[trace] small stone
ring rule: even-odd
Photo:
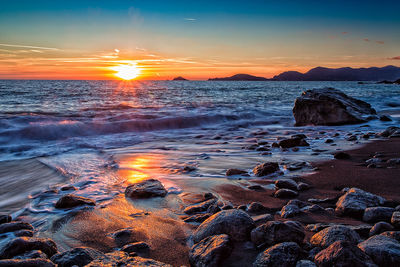
[[[191,215],[192,214],[207,211],[208,208],[215,203],[216,203],[216,199],[212,198],[212,199],[207,200],[203,202],[189,206],[184,209],[184,213]]]
[[[327,139],[326,138],[325,143],[332,143],[335,141],[332,139]]]
[[[389,116],[385,115],[381,115],[379,118],[379,120],[384,121],[392,121],[392,120]]]
[[[274,162],[267,162],[269,163],[265,163],[257,165],[253,170],[253,173],[256,175],[254,176],[260,177],[268,175],[273,173],[279,170],[279,164]]]
[[[385,207],[371,207],[364,210],[363,221],[371,223],[375,223],[381,221],[391,222],[390,221],[394,210],[393,208]]]
[[[372,227],[369,233],[369,236],[377,235],[382,233],[386,231],[390,231],[394,230],[394,227],[390,224],[386,222],[378,222]]]
[[[290,179],[280,179],[276,181],[275,182],[275,188],[278,189],[284,189],[284,188],[293,190],[297,190],[297,184],[294,180]]]
[[[294,198],[298,196],[298,193],[295,191],[288,189],[281,189],[277,190],[274,194],[274,197],[281,198]]]
[[[226,172],[226,176],[240,175],[244,175],[248,176],[248,175],[247,171],[242,170],[238,169],[228,169]]]
[[[183,221],[188,223],[191,222],[197,223],[201,223],[203,222],[211,216],[211,214],[207,213],[205,214],[199,214],[193,215],[189,217],[184,219]]]
[[[400,211],[397,211],[393,213],[391,219],[391,223],[394,227],[399,228],[400,228]]]
[[[20,255],[14,257],[13,259],[33,259],[35,258],[48,259],[48,256],[46,254],[39,250],[32,250]]]
[[[7,215],[3,215],[5,214],[1,215],[0,216],[0,224],[7,223],[11,222],[12,220],[11,216]]]
[[[284,242],[271,247],[267,249],[263,252],[258,255],[255,262],[253,263],[253,267],[277,266],[287,267],[291,266],[295,266],[296,263],[300,256],[301,250],[299,246],[294,242]]]
[[[78,189],[74,186],[70,185],[66,185],[60,188],[61,191],[74,191]]]
[[[251,185],[247,187],[248,189],[258,191],[262,191],[265,189],[260,185]]]
[[[265,223],[269,221],[273,221],[274,220],[274,216],[270,214],[262,214],[260,215],[252,216],[252,218],[256,225],[257,224],[261,224]]]
[[[56,202],[55,207],[59,209],[72,208],[79,206],[87,205],[91,206],[95,206],[95,201],[91,199],[84,197],[71,194],[68,194],[63,196]]]
[[[23,237],[21,236],[32,237],[34,234],[34,232],[30,230],[17,230],[19,231],[15,231],[14,234],[17,237]]]
[[[336,241],[342,240],[344,241],[348,241],[352,243],[357,244],[360,240],[360,236],[353,230],[348,227],[340,225],[336,225],[338,226],[332,226],[324,229],[312,236],[311,240],[309,241],[315,246],[319,246],[324,248],[329,246]]]
[[[133,253],[134,252],[140,254],[146,254],[149,252],[150,248],[150,247],[147,243],[143,242],[134,242],[136,243],[131,243],[126,245],[121,248],[121,250],[129,254]]]
[[[71,267],[75,265],[80,266],[84,266],[94,260],[94,259],[103,255],[104,254],[99,251],[91,248],[85,247],[78,247],[61,253],[55,254],[55,255],[51,257],[52,262],[56,263],[58,267]]]
[[[334,154],[334,158],[337,159],[343,160],[348,159],[352,158],[351,157],[348,153],[342,152],[338,152]]]
[[[282,218],[288,218],[293,217],[301,213],[301,211],[300,209],[306,206],[306,203],[298,200],[291,200],[284,206],[283,206],[280,213]]]
[[[136,242],[137,231],[132,228],[128,228],[120,230],[119,230],[110,234],[113,239],[118,246],[121,247],[129,243]]]
[[[262,245],[269,246],[279,243],[292,241],[301,244],[305,236],[304,229],[299,223],[291,221],[282,222],[276,221],[270,221],[261,225],[251,231],[251,240],[254,244],[258,246]]]
[[[300,191],[305,191],[311,188],[312,187],[308,184],[303,182],[299,182],[297,186],[297,190]]]
[[[161,182],[155,179],[149,179],[144,181],[133,184],[127,187],[125,191],[125,196],[131,198],[143,198],[160,197],[164,197],[167,193],[167,191],[161,183]]]
[[[266,207],[260,203],[258,202],[253,202],[248,206],[247,211],[247,212],[252,213],[257,213],[262,212],[266,210]]]

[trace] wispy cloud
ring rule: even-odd
[[[24,48],[34,49],[47,50],[59,51],[61,49],[55,48],[46,47],[34,46],[25,45],[13,44],[8,44],[0,43],[0,46],[7,47]]]
[[[193,18],[184,18],[185,21],[197,21],[197,19]]]
[[[364,38],[363,41],[367,42],[371,42],[370,41],[368,38]]]
[[[380,44],[384,44],[384,41],[376,41],[376,43]]]
[[[349,33],[350,32],[345,31],[340,33],[344,35],[345,35]]]
[[[396,57],[388,58],[390,60],[400,60],[400,56],[394,56]]]

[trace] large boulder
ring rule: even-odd
[[[378,267],[373,262],[369,256],[359,249],[356,245],[351,243],[347,241],[336,241],[328,247],[317,254],[314,259],[316,264],[320,267],[340,266],[341,267],[363,267],[367,266],[372,267]]]
[[[216,203],[217,199],[211,199],[204,201],[200,203],[195,204],[187,207],[184,209],[184,213],[191,215],[197,213],[207,211],[208,208],[215,203]]]
[[[232,250],[232,246],[228,235],[224,234],[221,235],[209,236],[193,246],[190,250],[189,255],[189,259],[191,266],[200,267],[207,267],[220,266],[220,262],[225,258],[230,255]]]
[[[381,235],[375,235],[357,245],[358,247],[373,259],[374,262],[380,266],[391,267],[400,266],[400,243],[396,240],[387,236]]]
[[[360,236],[353,230],[348,227],[340,225],[339,225],[328,227],[313,235],[310,241],[312,245],[317,246],[325,248],[329,246],[336,241],[347,241],[351,243],[356,244],[360,241]]]
[[[171,265],[160,262],[155,260],[144,258],[138,256],[134,257],[130,257],[127,253],[120,251],[115,251],[113,252],[107,253],[101,256],[89,263],[86,267],[112,266],[143,267],[172,267]]]
[[[375,223],[381,221],[383,221],[390,222],[392,215],[394,211],[394,208],[384,207],[373,207],[365,209],[363,216],[363,221],[370,223]]]
[[[255,226],[253,219],[245,212],[240,210],[223,210],[213,215],[206,220],[194,231],[193,236],[193,241],[196,243],[209,236],[222,234],[226,234],[234,241],[242,242],[241,241],[249,240],[251,231]]]
[[[371,106],[371,105],[365,102],[348,96],[341,91],[333,88],[325,88],[319,89],[308,90],[302,93],[302,95],[295,100],[293,112],[296,122],[296,126],[313,125],[339,125],[360,123],[366,121],[368,116],[377,114],[376,112]]]
[[[15,221],[17,222],[11,222],[0,224],[0,234],[22,230],[33,230],[33,228],[31,224],[23,222]]]
[[[47,267],[55,267],[56,265],[49,260],[47,259],[11,259],[7,260],[0,260],[0,267]]]
[[[293,242],[284,242],[271,247],[267,249],[258,255],[253,265],[255,267],[270,267],[274,266],[278,267],[291,267],[295,265],[300,256],[301,250],[297,243]]]
[[[268,175],[273,173],[279,170],[279,164],[275,162],[269,162],[261,164],[260,164],[253,168],[253,173],[256,175],[254,176],[260,177]]]
[[[338,215],[347,215],[357,217],[359,217],[363,215],[365,209],[369,207],[375,207],[381,205],[385,202],[384,198],[362,190],[357,188],[351,188],[342,196],[338,200],[336,204],[336,208],[335,210]]]
[[[85,247],[79,247],[71,250],[56,254],[51,257],[52,262],[56,263],[59,267],[71,267],[75,265],[80,266],[84,266],[94,260],[94,259],[103,255],[104,254],[99,251],[91,248]]]
[[[79,206],[87,205],[91,206],[95,206],[95,201],[89,198],[84,197],[75,195],[73,194],[68,194],[63,196],[56,202],[55,207],[61,209],[69,208],[73,208]]]
[[[130,198],[143,198],[160,197],[164,197],[167,193],[167,191],[161,183],[161,182],[155,179],[149,179],[144,181],[133,184],[127,187],[125,191],[125,196],[126,196]]]
[[[39,250],[45,253],[49,258],[57,253],[57,247],[55,243],[50,239],[34,238],[24,237],[20,237],[12,240],[5,245],[0,251],[0,259],[8,259],[32,250]]]
[[[272,245],[283,242],[288,242],[292,241],[301,244],[305,236],[304,229],[299,223],[291,221],[282,222],[276,221],[271,221],[259,226],[251,231],[251,241],[258,246],[261,245],[271,246]]]

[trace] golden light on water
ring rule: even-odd
[[[124,80],[131,80],[137,78],[140,74],[141,70],[140,69],[135,62],[131,64],[127,64],[115,66],[110,68],[112,70],[116,72],[114,75]]]

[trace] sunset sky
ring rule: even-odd
[[[242,73],[271,77],[285,70],[305,71],[316,66],[335,67],[349,66],[358,67],[400,65],[400,1],[219,1],[85,1],[31,1],[2,0],[0,11],[0,79],[115,79],[113,67],[123,64],[136,64],[140,70],[139,79],[170,79],[177,76],[183,76],[190,79],[204,79]]]

